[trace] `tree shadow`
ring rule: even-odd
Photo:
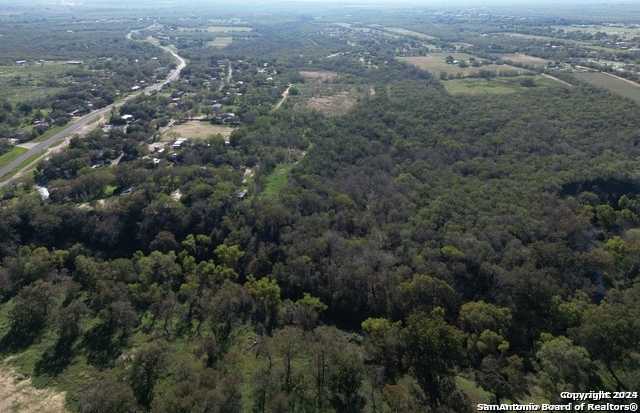
[[[126,336],[122,334],[117,334],[111,323],[105,322],[95,326],[87,332],[83,340],[83,344],[87,351],[87,359],[89,363],[97,367],[103,368],[108,367],[113,365],[115,361],[120,355],[123,347],[126,343]]]
[[[66,367],[71,363],[74,354],[73,347],[74,340],[59,338],[55,344],[47,349],[36,363],[34,371],[35,375],[45,375],[56,376],[63,372]]]

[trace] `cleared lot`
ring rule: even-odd
[[[180,137],[196,139],[206,139],[220,134],[223,138],[227,138],[230,136],[234,129],[227,126],[215,125],[205,121],[189,121],[182,124],[173,126],[163,134],[163,138],[172,139]]]

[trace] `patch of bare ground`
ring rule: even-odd
[[[5,365],[0,365],[0,412],[29,413],[67,413],[65,406],[65,393],[61,393],[46,389],[38,389],[33,386],[30,379],[21,376],[16,373],[9,367]]]
[[[300,71],[300,75],[306,80],[322,81],[322,82],[326,81],[330,81],[334,80],[338,78],[338,73],[330,71]]]
[[[349,92],[344,91],[331,96],[313,97],[308,100],[307,107],[311,109],[327,115],[337,115],[346,113],[354,107],[357,101]]]

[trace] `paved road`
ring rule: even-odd
[[[37,144],[5,166],[0,168],[0,179],[10,173],[16,171],[21,167],[22,163],[31,158],[42,154],[49,149],[63,142],[67,137],[72,136],[91,124],[98,121],[102,116],[106,115],[114,108],[120,107],[125,103],[139,96],[143,93],[148,94],[158,91],[169,83],[179,79],[181,71],[186,67],[186,61],[174,51],[167,47],[156,44],[156,46],[171,54],[177,62],[176,68],[170,72],[168,76],[162,81],[133,94],[129,95],[122,100],[97,110],[93,111],[70,124],[61,131],[50,137],[44,141]],[[0,182],[0,187],[7,185],[14,177],[9,178]],[[131,39],[131,33],[129,33],[126,38]]]

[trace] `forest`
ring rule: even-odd
[[[279,31],[277,22],[260,25],[254,38],[217,52],[189,41],[182,45],[192,64],[169,93],[137,97],[110,114],[110,129],[98,128],[37,165],[32,178],[2,188],[0,203],[0,356],[31,376],[34,385],[65,390],[67,409],[84,413],[177,412],[459,413],[476,411],[477,403],[562,403],[561,391],[634,391],[640,387],[640,131],[637,104],[586,84],[553,88],[528,87],[511,94],[449,95],[439,77],[396,60],[388,60],[398,40],[379,43],[368,67],[351,55],[311,63],[299,53],[310,41],[312,60],[336,50],[337,41],[326,38],[304,18]],[[225,142],[218,136],[187,142],[182,149],[160,155],[148,149],[171,119],[187,116],[172,96],[189,96],[201,106],[215,97],[217,85],[201,86],[221,58],[236,64],[240,56],[248,68],[268,60],[284,81],[269,87],[247,69],[244,76],[251,98],[227,105],[238,109],[242,122]],[[293,103],[270,111],[284,83],[305,83],[297,71],[309,69],[340,72],[344,82],[371,87],[375,93],[359,96],[353,110],[331,117]],[[33,189],[48,187],[47,200]],[[129,114],[136,120],[126,124],[122,114]]]

